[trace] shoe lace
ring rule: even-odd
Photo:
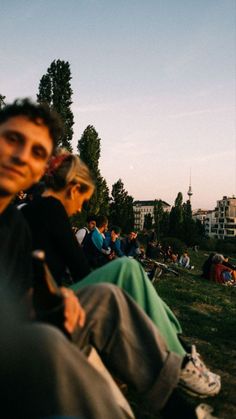
[[[197,352],[196,347],[197,346],[193,345],[192,346],[191,354],[189,354],[189,360],[191,360],[197,370],[198,370],[208,381],[212,374],[205,364],[202,360],[199,353]]]

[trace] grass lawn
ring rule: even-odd
[[[199,399],[199,403],[203,402],[211,405],[214,409],[214,414],[219,417],[225,419],[231,419],[236,418],[236,302],[236,287],[232,288],[215,284],[201,278],[201,271],[200,267],[207,256],[206,252],[198,251],[200,252],[190,254],[191,258],[191,263],[195,266],[195,270],[187,271],[182,269],[178,269],[180,273],[179,277],[172,276],[171,274],[163,275],[155,286],[159,294],[163,299],[171,308],[178,318],[182,326],[185,338],[190,344],[194,343],[197,347],[207,365],[213,371],[221,375],[222,383],[222,389],[219,395],[214,398],[203,399]],[[152,412],[143,406],[140,409],[140,403],[136,399],[135,395],[131,395],[132,404],[138,419],[154,419]]]

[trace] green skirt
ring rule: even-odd
[[[183,333],[181,327],[177,319],[171,310],[163,300],[159,296],[141,265],[133,259],[123,257],[115,260],[93,271],[81,281],[72,285],[71,288],[76,291],[85,286],[93,284],[104,283],[112,283],[126,291],[146,313],[157,327],[160,333],[166,342],[168,349],[182,356],[186,353],[179,340],[177,334]]]

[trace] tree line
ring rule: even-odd
[[[77,144],[77,151],[81,158],[88,166],[93,176],[96,187],[95,192],[93,196],[82,212],[73,219],[73,223],[79,226],[84,223],[88,215],[93,214],[99,214],[108,216],[110,223],[120,226],[123,232],[127,232],[134,228],[133,197],[129,195],[124,186],[122,179],[119,179],[112,185],[111,196],[105,179],[103,178],[99,168],[99,161],[101,153],[101,140],[94,126],[88,124]],[[48,68],[45,74],[40,79],[37,96],[38,103],[45,103],[59,114],[62,120],[64,127],[63,136],[60,138],[58,146],[66,149],[72,152],[72,143],[74,119],[73,113],[71,109],[73,91],[71,85],[71,81],[72,77],[69,62],[58,59],[53,61]],[[179,193],[171,210],[170,214],[164,212],[161,201],[155,200],[154,217],[153,221],[151,214],[146,214],[144,226],[146,229],[155,228],[158,238],[169,235],[182,239],[187,243],[191,243],[191,238],[200,231],[192,217],[192,211],[190,202],[183,203],[183,195]],[[0,95],[0,110],[5,104],[6,96]]]
[[[170,212],[164,211],[161,200],[154,200],[154,212],[153,217],[150,213],[145,215],[144,224],[144,229],[149,230],[154,228],[155,229],[158,241],[168,237],[176,238],[191,246],[199,243],[199,240],[203,238],[205,234],[205,231],[203,226],[199,220],[195,221],[192,217],[192,210],[190,201],[183,202],[183,194],[179,191]]]

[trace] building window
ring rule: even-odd
[[[234,236],[234,230],[226,230],[226,234],[232,236]]]

